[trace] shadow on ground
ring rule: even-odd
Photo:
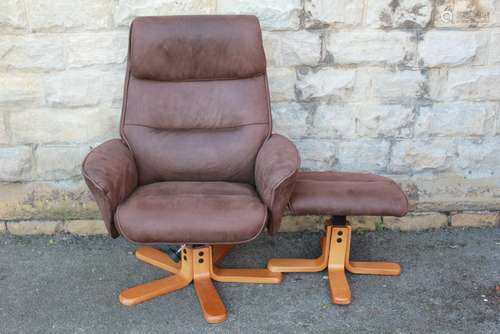
[[[118,292],[122,289],[161,277],[163,272],[135,260],[133,254],[135,247],[121,239],[115,240],[105,237],[81,238],[67,235],[35,237],[0,236],[0,333],[301,333],[425,333],[500,333],[500,295],[495,290],[500,281],[500,228],[465,230],[452,229],[414,233],[400,233],[391,231],[375,232],[354,235],[352,259],[399,261],[404,269],[402,277],[349,276],[354,302],[348,306],[331,305],[325,273],[288,274],[281,285],[255,285],[216,283],[229,313],[228,321],[220,325],[207,325],[203,318],[192,286],[169,295],[131,308],[119,305]],[[239,246],[224,260],[223,264],[237,266],[263,266],[270,257],[313,257],[319,255],[319,233],[284,233],[275,239],[264,235],[250,244]]]

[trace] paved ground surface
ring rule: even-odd
[[[79,238],[71,236],[22,237],[0,236],[0,333],[300,333],[500,333],[500,297],[495,286],[500,283],[500,229],[475,229],[471,230],[446,230],[416,233],[372,232],[354,236],[352,259],[373,259],[398,260],[405,270],[401,277],[349,276],[354,302],[348,306],[331,306],[325,273],[288,274],[281,285],[216,284],[230,314],[228,319],[223,325],[207,325],[202,318],[192,286],[144,304],[130,308],[118,304],[117,293],[127,287],[161,277],[163,272],[134,260],[133,253],[134,247],[123,240],[114,240],[104,237]],[[265,235],[248,245],[239,246],[225,259],[224,264],[243,266],[263,266],[271,256],[315,256],[319,254],[318,233],[289,233],[273,239]]]

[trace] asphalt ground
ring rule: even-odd
[[[0,235],[0,333],[303,333],[500,333],[500,293],[497,289],[500,282],[500,228],[483,229],[449,229],[407,233],[388,231],[354,233],[351,259],[397,261],[403,266],[403,274],[399,277],[348,275],[354,300],[347,306],[331,305],[326,273],[287,274],[281,285],[215,283],[229,313],[228,321],[219,325],[208,325],[203,318],[192,286],[134,307],[124,307],[118,301],[118,294],[121,289],[162,277],[164,272],[136,260],[133,255],[135,246],[122,239],[114,240],[105,236],[81,237],[66,235],[22,237]],[[252,267],[264,266],[270,257],[314,257],[319,255],[319,233],[283,233],[273,239],[265,234],[249,244],[237,246],[222,263],[227,266]]]

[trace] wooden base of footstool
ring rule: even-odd
[[[321,256],[315,259],[271,259],[268,263],[268,269],[273,272],[318,272],[328,268],[328,275],[332,302],[335,304],[350,304],[352,299],[350,290],[345,273],[346,270],[354,274],[366,274],[396,276],[401,274],[401,268],[399,264],[386,262],[366,262],[350,261],[351,228],[349,225],[339,226],[326,224],[326,234],[321,240],[322,252]]]
[[[272,272],[266,269],[233,269],[216,267],[216,263],[222,259],[232,247],[229,245],[219,245],[215,246],[193,247],[187,246],[182,250],[180,263],[175,262],[166,254],[152,247],[142,247],[136,251],[137,259],[174,274],[170,276],[131,288],[125,290],[120,293],[119,299],[122,304],[132,306],[169,293],[185,287],[193,281],[195,289],[204,317],[208,323],[221,323],[227,319],[227,311],[212,281],[249,283],[276,284],[282,282],[282,274],[278,272]]]

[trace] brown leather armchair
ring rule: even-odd
[[[144,17],[135,19],[131,27],[123,107],[120,128],[121,139],[110,140],[93,149],[83,161],[83,175],[98,205],[107,228],[112,237],[122,236],[131,242],[142,245],[159,244],[182,244],[181,260],[178,264],[165,254],[148,246],[137,249],[136,256],[141,260],[175,274],[159,280],[122,291],[119,299],[125,305],[134,305],[186,286],[193,280],[205,318],[212,323],[224,321],[226,316],[225,308],[211,281],[259,283],[280,283],[282,275],[263,269],[230,269],[217,267],[216,262],[222,258],[231,245],[251,241],[267,226],[271,233],[278,230],[281,217],[290,197],[300,162],[296,147],[285,137],[271,133],[271,116],[266,71],[266,63],[258,20],[252,16],[180,16],[176,17]]]

